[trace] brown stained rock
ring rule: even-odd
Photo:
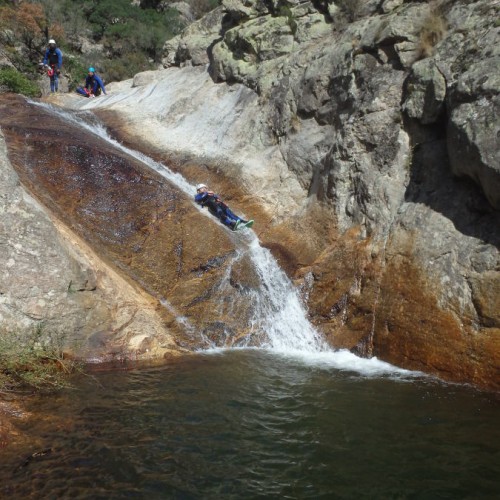
[[[14,442],[19,442],[23,437],[15,425],[17,421],[25,420],[30,416],[27,412],[21,409],[18,401],[4,401],[0,400],[0,450],[5,447]]]
[[[83,239],[103,258],[122,274],[158,299],[165,299],[168,305],[165,309],[166,321],[171,321],[171,316],[187,316],[193,325],[219,320],[221,311],[215,311],[211,300],[219,293],[218,289],[234,256],[234,247],[231,241],[232,234],[213,218],[201,215],[191,199],[159,175],[137,161],[117,151],[99,138],[60,120],[55,114],[42,110],[33,113],[31,106],[19,98],[12,97],[1,102],[0,124],[7,141],[10,159],[22,183],[59,219]],[[96,332],[95,348],[112,349],[104,332]],[[139,338],[133,342],[139,350],[148,348]],[[237,295],[230,310],[239,308]],[[227,322],[235,322],[235,317],[227,314]],[[120,331],[116,330],[113,335],[119,338]],[[120,349],[113,353],[120,356]]]
[[[307,275],[312,277],[308,291],[307,286],[303,288],[307,298],[311,321],[323,332],[332,346],[339,348],[344,348],[361,351],[362,345],[366,343],[371,331],[373,322],[373,309],[378,287],[374,279],[377,267],[372,261],[368,253],[369,241],[360,239],[358,229],[353,229],[340,238],[324,251],[322,255],[312,265],[301,270],[302,281],[307,283]]]
[[[450,381],[469,381],[478,386],[494,390],[499,390],[500,344],[500,329],[498,325],[498,273],[488,272],[489,280],[484,277],[469,279],[477,315],[464,312],[459,301],[444,309],[437,299],[447,292],[438,282],[429,280],[426,270],[416,267],[414,258],[415,251],[399,241],[396,254],[389,254],[373,242],[361,239],[354,228],[340,237],[311,265],[298,270],[296,281],[307,304],[311,320],[334,347],[348,349],[365,356],[373,355],[399,366],[429,373]]]
[[[469,280],[472,292],[472,299],[482,323],[486,326],[500,328],[500,271],[489,271],[489,272],[473,276]]]
[[[443,292],[439,284],[429,280],[421,269],[417,268],[408,256],[400,253],[389,258],[380,282],[381,290],[375,314],[375,325],[373,341],[373,354],[397,365],[433,374],[448,380],[465,381],[494,390],[500,390],[500,328],[486,328],[477,324],[477,319],[457,309],[450,308],[445,310],[440,306],[437,299]]]

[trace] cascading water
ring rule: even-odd
[[[307,315],[297,292],[270,252],[261,246],[255,232],[250,231],[243,233],[236,233],[232,236],[237,252],[234,263],[243,255],[248,255],[260,280],[260,285],[257,289],[249,291],[248,299],[253,306],[248,326],[249,334],[245,336],[245,340],[238,342],[237,346],[256,346],[289,355],[299,356],[316,364],[321,364],[340,369],[354,370],[375,375],[383,373],[409,373],[373,358],[369,360],[359,358],[347,351],[333,351],[307,319]],[[109,136],[108,132],[92,113],[88,112],[73,113],[47,104],[33,102],[32,104],[46,108],[63,119],[85,129],[155,171],[191,198],[196,189],[183,176],[170,170],[167,166],[154,160],[146,155],[128,148]],[[190,337],[194,334],[188,320],[177,313],[171,304],[162,300],[164,306],[179,317],[178,323],[184,326]],[[194,206],[205,216],[211,216],[193,202]],[[229,286],[229,273],[221,287]]]
[[[233,239],[239,253],[247,252],[261,281],[261,285],[258,290],[250,292],[253,310],[250,326],[251,333],[263,333],[262,347],[285,351],[294,351],[317,352],[329,350],[328,346],[307,319],[304,308],[296,291],[269,251],[261,246],[254,232],[250,232],[245,238],[241,232]],[[118,149],[144,163],[191,197],[195,191],[195,187],[185,180],[183,176],[172,171],[166,166],[139,152],[126,147],[111,137],[104,126],[96,120],[96,116],[88,112],[73,114],[58,108],[51,107],[51,111],[57,114],[62,118],[78,125],[112,144]],[[195,205],[206,216],[207,212]],[[41,106],[47,106],[46,104],[36,103]]]
[[[307,320],[304,308],[296,291],[285,274],[279,267],[269,250],[261,247],[257,238],[253,232],[248,245],[249,254],[260,278],[261,287],[252,297],[254,308],[252,321],[254,326],[267,334],[268,342],[264,342],[264,346],[281,351],[293,351],[313,352],[328,351],[328,347],[319,334]]]

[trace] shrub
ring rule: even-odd
[[[89,58],[90,62],[89,64],[85,64],[80,58],[72,56],[68,54],[64,59],[64,72],[68,77],[69,82],[68,84],[69,90],[74,90],[77,86],[82,84],[85,79],[87,75],[87,68],[92,65],[93,66],[99,66],[96,62],[96,57]]]
[[[102,61],[102,75],[105,79],[105,82],[119,81],[131,78],[138,72],[154,69],[154,65],[150,63],[145,55],[140,52],[136,52],[127,54],[121,57]]]
[[[39,87],[20,72],[13,68],[0,69],[0,85],[9,91],[21,94],[30,97],[39,97],[41,94]]]
[[[0,24],[14,30],[27,47],[31,49],[38,47],[42,44],[45,39],[45,33],[46,21],[44,11],[42,6],[38,4],[24,3],[15,8],[3,8],[0,13]]]
[[[62,352],[64,336],[55,334],[50,335],[44,332],[43,325],[39,325],[23,335],[6,332],[0,332],[0,391],[10,390],[27,386],[36,389],[53,390],[68,386],[67,375],[75,370],[78,365],[74,362],[65,360]]]
[[[422,26],[422,29],[420,33],[419,46],[419,59],[429,57],[433,54],[434,48],[443,38],[447,30],[447,23],[440,8],[439,8],[438,4],[434,3],[430,13],[425,20]]]

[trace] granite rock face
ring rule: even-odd
[[[122,141],[158,159],[166,159],[191,182],[208,182],[231,194],[233,203],[258,220],[258,234],[302,292],[311,320],[333,345],[455,380],[498,389],[500,359],[499,254],[500,240],[498,134],[499,48],[498,5],[486,0],[426,3],[418,1],[323,2],[293,1],[268,3],[232,0],[165,46],[164,70],[155,74],[139,74],[131,81],[109,85],[110,95],[89,101],[70,96],[58,96],[56,102],[65,107],[96,111]],[[214,238],[204,246],[219,257],[231,248]],[[247,269],[245,281],[253,281]]]
[[[174,350],[175,345],[151,299],[134,288],[101,260],[60,218],[56,218],[26,190],[7,158],[5,139],[1,135],[0,150],[0,262],[0,314],[1,334],[15,337],[21,343],[24,335],[36,329],[41,332],[40,342],[63,346],[66,352],[90,361],[108,361],[125,358],[140,359],[156,358]]]

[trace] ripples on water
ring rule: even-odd
[[[169,367],[100,374],[77,381],[78,389],[32,402],[39,417],[23,424],[23,431],[34,437],[30,445],[2,450],[0,498],[146,498],[210,499],[221,498],[372,498],[425,499],[494,498],[499,492],[498,472],[499,452],[498,401],[492,396],[464,387],[445,385],[427,378],[384,377],[370,378],[320,364],[311,364],[265,352],[244,350],[187,356]]]

